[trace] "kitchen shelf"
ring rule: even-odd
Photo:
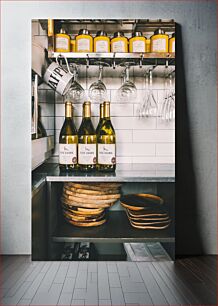
[[[126,34],[130,34],[135,31],[141,31],[144,33],[153,33],[156,29],[161,27],[163,29],[167,32],[175,32],[175,21],[172,19],[55,19],[55,23],[57,27],[57,31],[62,26],[66,29],[68,33],[72,34],[77,35],[81,28],[87,28],[91,33],[95,35],[98,30],[105,29],[103,30],[112,35],[117,31],[121,31]],[[46,19],[38,19],[43,29],[47,32],[48,28],[48,24]]]
[[[61,173],[57,164],[52,171],[46,175],[46,181],[51,182],[113,182],[175,182],[175,168],[174,164],[118,164],[117,167],[116,172],[112,173],[95,172],[91,173],[85,173],[79,172],[71,173]]]
[[[105,242],[111,243],[140,242],[151,242],[174,243],[175,241],[173,230],[174,227],[171,224],[169,228],[162,230],[142,230],[133,228],[130,224],[125,211],[111,211],[107,213],[107,219],[106,223],[100,226],[87,228],[77,227],[70,224],[63,220],[62,222],[52,236],[52,240],[55,242]]]
[[[96,65],[96,62],[101,61],[111,66],[120,65],[124,63],[128,62],[135,65],[165,65],[167,60],[169,65],[175,65],[175,53],[117,53],[84,53],[76,52],[78,53],[70,52],[62,53],[54,52],[50,51],[48,54],[49,58],[55,59],[59,57],[60,58],[67,58],[69,63],[72,63],[84,65]]]

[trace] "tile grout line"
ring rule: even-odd
[[[33,282],[32,281],[29,287],[28,285],[28,287],[25,291],[21,298],[18,302],[19,303],[22,298],[23,300],[23,297],[26,293],[27,291],[31,286]],[[38,274],[37,277],[41,272],[41,270],[45,267],[46,263],[46,261],[44,265]],[[42,280],[41,280],[38,287],[37,288],[36,293],[35,291],[34,297],[35,295],[36,294],[38,289],[40,285]],[[48,268],[45,272],[45,276],[44,274],[43,280],[44,278],[45,277],[48,270]],[[31,304],[31,303],[33,299],[32,297],[30,304]]]
[[[69,265],[67,270],[66,273],[63,283],[59,298],[58,297],[57,306],[60,300],[61,295],[63,291],[64,284],[66,280],[68,271],[70,267],[70,263],[69,261]],[[74,283],[74,285],[75,285],[75,284]]]

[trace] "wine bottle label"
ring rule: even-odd
[[[77,51],[89,51],[90,49],[90,40],[86,38],[81,38],[77,40]]]
[[[107,165],[112,165],[116,163],[115,144],[98,144],[98,164]]]
[[[75,144],[59,144],[59,164],[66,164],[64,165],[76,164],[77,162],[77,145]]]
[[[133,49],[132,47],[133,51],[134,52],[145,52],[145,42],[143,41],[133,41]]]
[[[109,52],[109,48],[108,43],[109,45],[108,41],[103,40],[100,40],[96,41],[96,52],[104,52],[102,53],[106,52]]]
[[[152,45],[152,52],[157,52],[155,51],[163,52],[167,52],[166,47],[166,39],[162,38],[157,38],[159,39],[154,39]]]
[[[56,49],[62,49],[68,51],[69,49],[69,40],[63,37],[57,37],[56,40]]]
[[[125,52],[125,42],[123,41],[115,41],[117,42],[113,42],[112,45],[112,52]]]
[[[96,144],[78,144],[78,163],[82,165],[92,165],[96,164]]]

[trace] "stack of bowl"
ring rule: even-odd
[[[153,230],[164,229],[169,226],[171,221],[168,213],[166,210],[163,199],[155,195],[149,194],[130,194],[123,196],[120,200],[121,204],[126,210],[127,216],[132,226],[138,229],[146,229]]]
[[[85,227],[97,226],[102,224],[106,222],[105,210],[113,205],[120,197],[120,188],[121,184],[117,183],[64,183],[63,191],[61,199],[62,204],[63,214],[66,220],[70,223],[76,226]]]

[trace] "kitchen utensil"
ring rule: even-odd
[[[130,81],[129,76],[129,71],[131,63],[127,63],[129,62],[125,63],[124,64],[125,68],[124,72],[125,71],[124,83],[122,85],[118,90],[118,97],[120,101],[125,102],[129,102],[135,100],[137,96],[137,89],[134,83]]]
[[[173,71],[168,74],[166,72],[165,77],[165,92],[164,99],[162,103],[161,112],[160,114],[162,119],[166,121],[170,121],[174,119],[175,119],[175,88],[172,81],[173,77],[173,73],[176,71]],[[165,68],[168,69],[168,67]],[[168,81],[169,79],[169,83]]]
[[[78,78],[78,71],[77,67],[73,67],[73,80],[70,87],[65,96],[65,99],[66,101],[79,102],[83,101],[85,93],[85,91],[82,86],[81,86],[77,80]]]
[[[158,196],[149,194],[127,194],[129,195],[122,196],[120,200],[121,203],[123,207],[133,210],[153,209],[157,208],[160,209],[162,208],[163,200],[163,199]]]
[[[105,85],[102,81],[103,65],[107,65],[105,63],[101,63],[100,61],[99,66],[99,75],[98,80],[91,84],[89,88],[89,96],[92,102],[96,102],[101,103],[106,100],[107,100],[107,90]]]
[[[154,117],[158,115],[158,104],[154,96],[153,87],[153,76],[152,72],[154,68],[152,68],[148,70],[145,75],[145,95],[142,103],[139,107],[139,117]]]

